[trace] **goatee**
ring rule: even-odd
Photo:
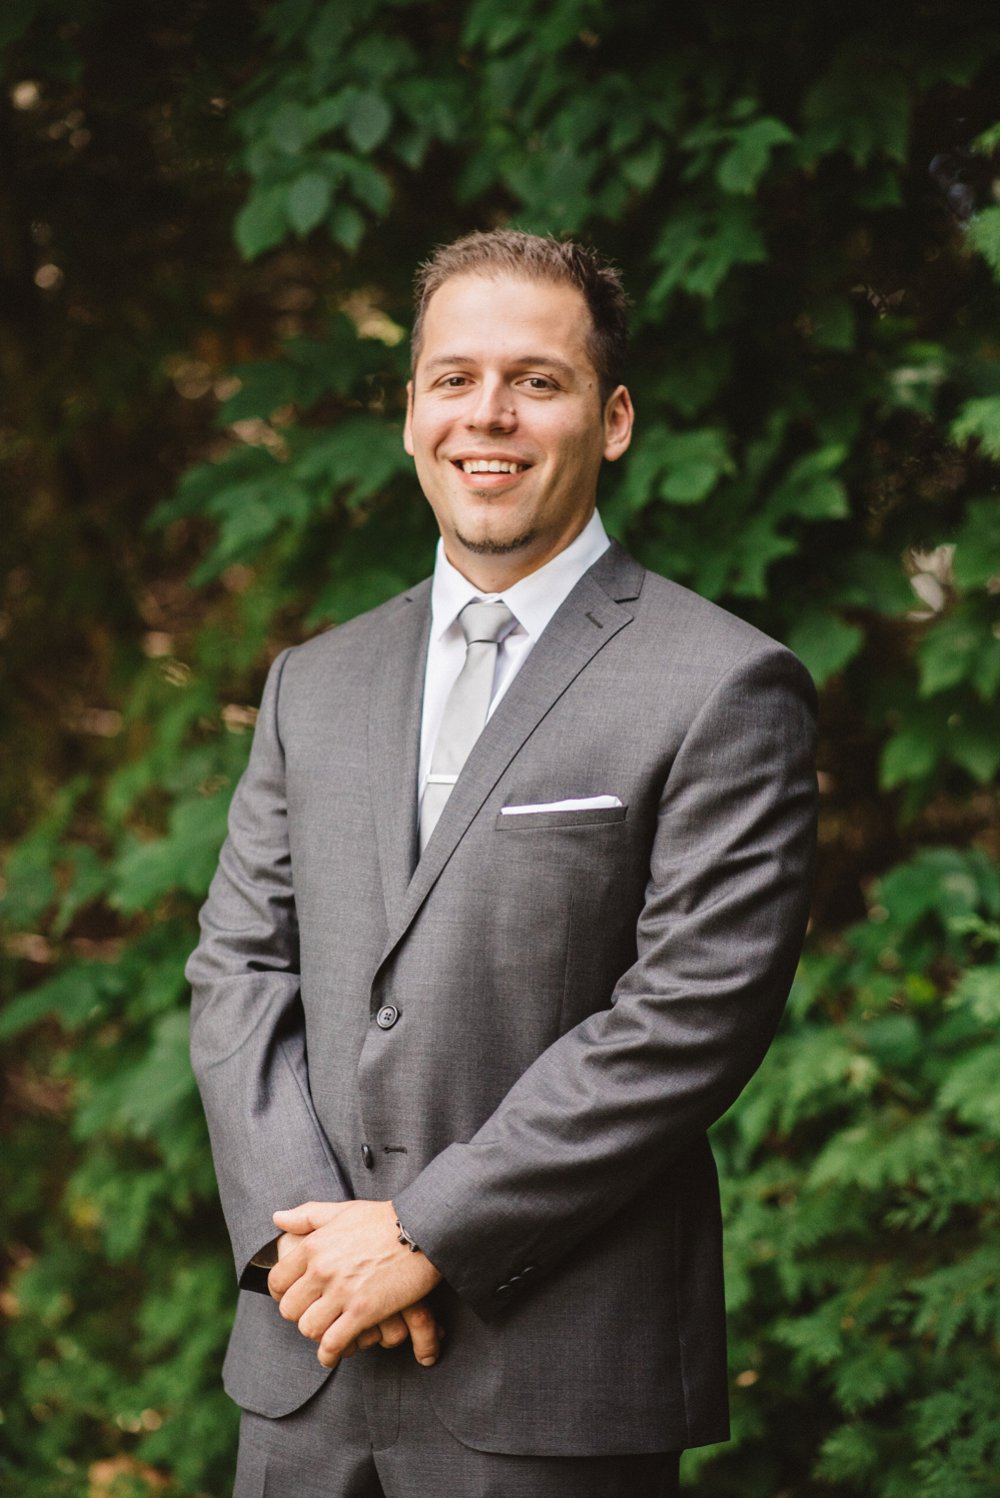
[[[487,538],[476,540],[464,536],[456,530],[456,538],[463,548],[474,555],[487,556],[498,556],[510,554],[526,547],[535,540],[535,533],[530,530],[508,539]]]

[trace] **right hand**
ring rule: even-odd
[[[342,1356],[351,1356],[356,1351],[378,1346],[385,1348],[397,1347],[410,1338],[414,1357],[422,1366],[429,1366],[437,1362],[444,1333],[426,1300],[420,1300],[362,1332],[343,1352]],[[285,1232],[277,1238],[278,1261],[300,1242],[299,1235]]]

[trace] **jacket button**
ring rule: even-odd
[[[384,1030],[389,1030],[394,1026],[399,1017],[399,1011],[395,1006],[390,1004],[380,1008],[376,1016],[376,1023],[378,1027]]]
[[[363,1143],[361,1149],[363,1162],[366,1168],[370,1170],[374,1168],[374,1153],[368,1143]]]

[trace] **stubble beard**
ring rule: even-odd
[[[490,537],[479,539],[468,538],[458,531],[455,532],[457,541],[469,553],[480,556],[499,556],[508,555],[530,546],[537,536],[534,530],[528,530],[512,538],[502,539]]]

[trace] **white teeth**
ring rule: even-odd
[[[526,465],[512,462],[497,460],[462,460],[461,465],[464,472],[471,474],[487,472],[516,474],[522,471]]]

